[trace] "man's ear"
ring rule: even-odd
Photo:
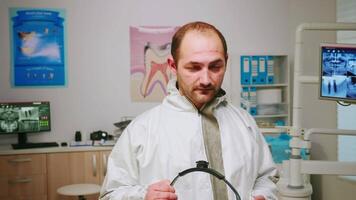
[[[172,72],[176,75],[177,73],[177,67],[175,62],[174,61],[173,57],[171,55],[167,58],[167,62]]]
[[[225,72],[227,68],[228,57],[228,54],[226,54],[225,57]]]

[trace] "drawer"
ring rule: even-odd
[[[5,197],[15,197],[20,198],[18,197],[39,196],[46,196],[47,194],[47,184],[46,175],[28,175],[24,176],[18,176],[0,177],[0,199],[3,199]]]
[[[47,200],[47,196],[27,196],[25,197],[0,197],[0,200]]]
[[[15,175],[17,176],[35,174],[46,174],[46,158],[45,154],[30,154],[28,155],[6,156],[0,156],[0,176],[11,176]]]

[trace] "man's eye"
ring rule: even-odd
[[[210,70],[215,71],[221,70],[220,69],[224,66],[220,64],[219,64],[216,64],[209,66]]]
[[[195,71],[199,71],[201,68],[201,66],[197,65],[191,65],[193,66],[189,66],[188,69],[190,71],[194,72]]]

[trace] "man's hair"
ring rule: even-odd
[[[175,62],[178,63],[179,57],[180,46],[183,39],[187,32],[191,31],[206,32],[211,31],[217,34],[220,39],[223,46],[225,58],[227,58],[227,46],[226,41],[224,37],[220,31],[215,27],[212,25],[205,22],[197,21],[196,22],[192,22],[184,25],[177,30],[172,39],[171,50],[171,54]]]

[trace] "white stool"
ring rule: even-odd
[[[57,189],[57,193],[61,195],[68,196],[78,196],[78,199],[81,200],[85,200],[85,195],[89,195],[96,194],[100,192],[100,186],[96,184],[73,184],[71,185],[66,185],[61,187]]]

